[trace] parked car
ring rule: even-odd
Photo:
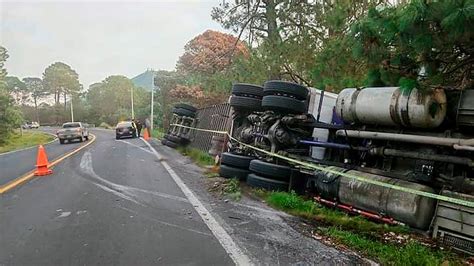
[[[67,122],[62,125],[62,129],[58,130],[57,132],[57,136],[60,142],[60,144],[64,144],[66,140],[67,141],[69,142],[73,140],[78,140],[82,142],[89,139],[89,133],[87,128],[83,123],[79,122]]]
[[[23,126],[22,124],[22,128],[25,129],[34,129],[32,128],[38,129],[40,125],[39,124],[38,122],[26,122]]]
[[[116,126],[116,139],[119,139],[123,137],[129,137],[136,138],[137,136],[137,129],[135,123],[131,121],[125,121],[118,123]]]

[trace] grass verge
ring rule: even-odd
[[[185,156],[191,157],[189,158],[198,165],[202,167],[206,166],[210,166],[215,164],[215,162],[214,158],[205,152],[201,151],[201,150],[189,147],[178,147],[177,150],[182,154]]]
[[[214,183],[210,189],[210,191],[217,192],[219,195],[224,196],[232,200],[236,201],[240,200],[242,195],[240,185],[239,179],[220,179],[222,180],[214,182]],[[215,159],[207,153],[195,148],[187,147],[178,147],[177,150],[182,154],[189,157],[193,162],[202,167],[207,167],[215,165]],[[204,173],[204,176],[211,179],[220,176],[217,172],[217,167],[213,167],[212,169],[208,167],[208,171]]]
[[[351,216],[341,211],[328,208],[318,204],[311,200],[307,200],[293,192],[267,192],[264,197],[267,203],[274,208],[282,210],[297,216],[314,220],[327,225],[336,226],[340,227],[346,230],[352,230],[369,235],[378,235],[382,233],[392,232],[397,233],[406,233],[410,230],[406,227],[400,226],[392,226],[385,224],[375,223],[359,216]]]
[[[241,198],[241,193],[240,184],[239,180],[234,178],[235,179],[230,179],[226,180],[226,186],[223,192],[226,196],[235,201],[239,201]]]
[[[461,259],[455,257],[455,254],[445,251],[437,250],[427,247],[414,240],[412,240],[402,245],[398,245],[390,243],[383,243],[377,240],[372,239],[353,232],[339,229],[335,227],[319,230],[324,234],[329,236],[334,240],[360,252],[366,256],[376,259],[379,262],[384,265],[462,265]]]
[[[162,139],[165,133],[163,128],[154,128],[152,131],[151,136],[158,139]]]
[[[101,122],[103,123],[100,123],[99,128],[110,129],[114,129],[114,127],[110,125],[105,122]]]
[[[224,196],[229,199],[234,201],[238,201],[241,199],[242,195],[241,189],[240,187],[240,183],[238,179],[231,179],[217,178],[219,179],[214,179],[210,185],[208,190],[211,192],[215,193],[220,196]]]
[[[0,153],[3,153],[16,150],[30,147],[35,146],[40,144],[44,144],[54,139],[53,136],[42,132],[24,131],[22,136],[18,131],[8,137],[5,142],[0,148]]]
[[[255,190],[255,195],[263,199],[271,206],[293,215],[307,219],[308,221],[317,223],[316,230],[317,233],[360,253],[385,265],[458,265],[462,264],[462,258],[453,253],[426,246],[411,236],[407,227],[399,226],[393,226],[372,222],[359,216],[351,216],[343,212],[325,207],[318,204],[311,200],[306,199],[293,192],[269,192],[261,190]],[[404,240],[397,243],[399,238]],[[392,239],[386,236],[393,236]]]

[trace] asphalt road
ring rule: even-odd
[[[96,142],[57,165],[52,175],[36,178],[0,196],[0,265],[231,265],[233,261],[209,229],[173,179],[141,140],[137,139],[115,140],[112,131],[90,130],[97,137]],[[36,154],[36,149],[0,156],[1,183],[33,169],[35,155],[31,160],[31,153]],[[63,145],[53,142],[46,147],[51,160],[67,150],[77,147],[77,144]]]
[[[0,154],[0,186],[30,171],[35,169],[37,153],[37,147],[32,147],[30,148],[10,153]],[[58,139],[44,146],[50,162],[64,154],[75,149],[84,143],[76,142],[69,143],[62,145],[59,144]],[[56,129],[52,128],[43,128],[40,130],[54,134]]]

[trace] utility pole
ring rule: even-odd
[[[153,130],[153,126],[154,108],[154,88],[155,90],[154,80],[155,74],[153,70],[151,70],[152,72],[152,79],[151,96],[151,107],[150,130]]]
[[[70,105],[71,109],[70,107],[71,111],[71,122],[74,122],[74,118],[73,103],[73,98],[71,93]]]
[[[132,119],[136,118],[134,116],[134,105],[133,90],[133,84],[131,87],[131,111]]]

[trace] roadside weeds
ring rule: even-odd
[[[46,133],[37,131],[32,132],[28,131],[24,131],[22,136],[19,132],[16,132],[10,136],[5,140],[5,143],[0,146],[0,154],[3,153],[12,151],[26,148],[35,146],[41,144],[45,144],[55,139],[51,134]]]
[[[201,167],[206,168],[206,172],[203,174],[208,178],[212,178],[213,182],[210,186],[209,191],[214,193],[221,197],[225,197],[229,199],[234,201],[238,201],[241,199],[242,195],[240,187],[240,183],[238,179],[229,179],[219,178],[218,169],[215,165],[215,159],[208,154],[200,150],[194,148],[186,147],[178,147],[177,149],[181,154],[190,158],[196,164]]]
[[[161,128],[154,128],[151,133],[152,138],[153,137],[161,140],[164,137],[165,133],[163,129]]]
[[[188,157],[195,163],[199,166],[202,167],[207,167],[211,166],[215,164],[215,160],[213,157],[202,151],[194,148],[186,147],[178,147],[177,150],[183,155]]]
[[[301,218],[309,225],[311,237],[330,245],[334,245],[355,251],[384,265],[459,265],[468,264],[465,257],[447,250],[443,250],[432,242],[410,232],[408,227],[400,226],[393,226],[372,222],[359,216],[352,216],[337,210],[326,207],[298,195],[294,192],[271,192],[251,189],[250,193],[266,202],[270,206]]]

